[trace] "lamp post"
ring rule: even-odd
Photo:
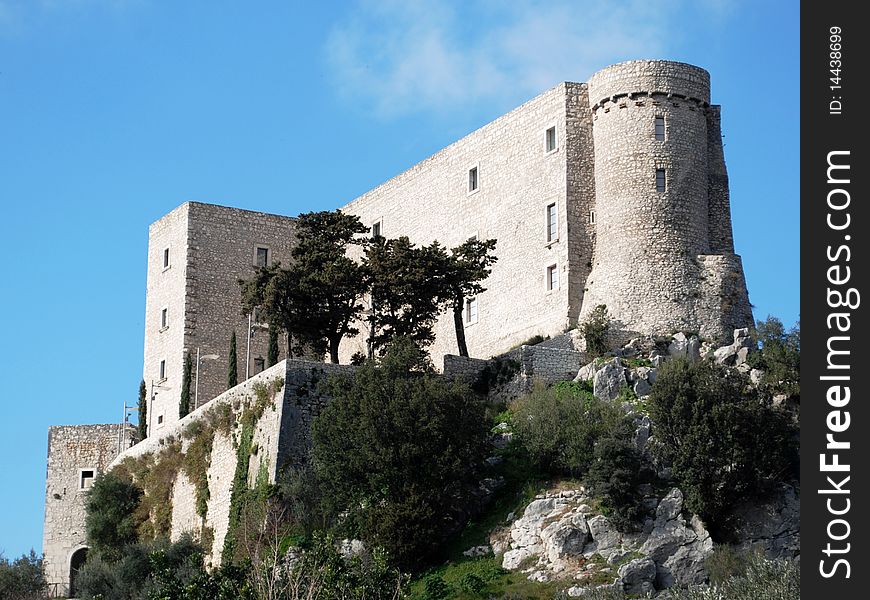
[[[217,360],[220,356],[217,354],[210,354],[201,356],[199,347],[197,347],[196,355],[197,355],[196,361],[195,382],[195,387],[194,410],[199,407],[198,400],[198,391],[199,369],[201,362],[208,360]]]

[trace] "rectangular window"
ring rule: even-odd
[[[547,153],[555,151],[557,147],[556,138],[556,130],[555,125],[546,130],[545,137],[545,150]]]
[[[378,237],[382,236],[382,225],[380,221],[376,222],[372,225],[372,237]]]
[[[479,182],[478,167],[475,166],[469,170],[468,175],[468,192],[470,193],[478,190],[479,186]]]
[[[656,189],[658,193],[664,193],[666,190],[666,173],[665,169],[656,169]]]
[[[254,360],[254,374],[260,373],[265,370],[265,359],[261,357],[255,357]]]
[[[593,209],[589,214],[589,223],[591,224],[595,224],[595,212]]]
[[[163,422],[163,415],[159,415],[161,416],[158,416],[157,421],[158,425],[161,425]]]
[[[557,240],[558,236],[558,221],[556,203],[551,203],[546,208],[546,240],[548,243]]]
[[[80,471],[80,489],[85,490],[89,489],[93,484],[95,477],[95,470],[91,469],[84,469]]]
[[[559,276],[558,272],[557,265],[552,265],[547,268],[547,290],[550,291],[559,289]]]
[[[478,319],[478,303],[476,298],[471,298],[466,300],[465,313],[466,319],[466,323],[470,324],[477,323]]]
[[[665,120],[663,116],[655,116],[655,140],[660,141],[665,141]]]
[[[164,249],[163,254],[163,269],[165,269],[169,268],[170,264],[170,248],[168,247]]]
[[[168,326],[168,308],[163,308],[161,311],[160,321],[160,325],[161,329],[166,329]]]
[[[159,379],[162,380],[166,379],[166,361],[165,359],[160,361],[159,366]]]
[[[269,262],[269,249],[265,247],[261,247],[257,246],[255,254],[255,266],[260,267],[264,267],[268,266]]]

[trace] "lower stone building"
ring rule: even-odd
[[[85,528],[85,505],[86,495],[96,477],[106,471],[112,461],[135,442],[135,432],[131,425],[117,424],[97,424],[99,425],[54,426],[49,428],[43,545],[45,577],[54,596],[75,596],[75,575],[86,559],[88,553]]]

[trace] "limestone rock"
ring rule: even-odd
[[[689,344],[689,340],[684,333],[680,332],[673,336],[672,340],[668,347],[668,355],[671,357],[686,357]]]
[[[649,394],[651,390],[651,386],[646,379],[638,379],[634,384],[633,389],[636,395],[639,397],[645,396]]]
[[[635,559],[619,568],[618,573],[619,579],[622,583],[624,593],[632,595],[640,595],[645,596],[656,589],[654,587],[654,582],[656,578],[657,570],[655,562],[647,556],[643,558]]]
[[[574,381],[591,381],[594,377],[596,371],[594,361],[580,368],[577,375],[574,379]]]
[[[698,362],[701,358],[701,343],[700,339],[696,336],[692,336],[688,341],[687,346],[687,357],[689,361],[693,363]]]
[[[619,358],[614,358],[595,372],[593,383],[594,395],[598,398],[604,400],[613,400],[618,397],[622,386],[628,384],[625,375],[625,370]]]
[[[745,549],[752,548],[760,549],[769,558],[793,558],[800,554],[800,502],[793,487],[783,484],[771,497],[761,502],[754,500],[739,504],[732,509],[730,521],[734,524],[734,535],[739,541],[738,546]]]

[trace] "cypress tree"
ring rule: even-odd
[[[190,412],[191,396],[192,364],[191,354],[188,352],[185,358],[181,395],[179,406],[179,417],[182,418]]]
[[[279,356],[278,327],[272,324],[269,328],[269,334],[267,358],[267,368],[277,364]]]
[[[138,432],[140,441],[145,439],[147,436],[147,390],[144,378],[140,383],[139,389],[138,406]]]
[[[230,342],[229,357],[229,365],[227,385],[228,389],[235,387],[238,383],[237,347],[236,331],[233,331]]]

